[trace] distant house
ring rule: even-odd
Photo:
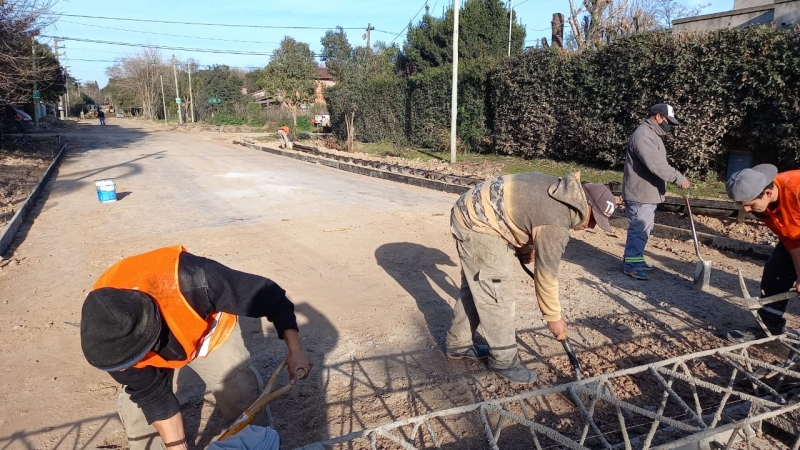
[[[274,103],[274,100],[266,95],[264,89],[255,91],[250,94],[254,102],[259,103],[263,109],[268,106],[272,103]]]
[[[773,24],[778,28],[792,28],[800,23],[800,0],[734,0],[734,10],[724,12],[677,19],[672,21],[674,33],[690,31],[700,32],[726,28],[741,28],[756,25],[768,25]]]
[[[331,86],[335,85],[335,83],[327,68],[323,67],[317,67],[315,81],[316,85],[315,92],[315,103],[326,103],[324,97],[324,89]],[[253,101],[259,103],[264,107],[265,107],[272,103],[275,103],[275,100],[267,95],[264,90],[258,90],[251,93]]]
[[[315,98],[315,102],[325,104],[324,91],[325,88],[335,85],[332,77],[329,72],[327,67],[317,67],[316,85]]]

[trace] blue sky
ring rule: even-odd
[[[404,29],[425,4],[424,0],[384,2],[356,0],[305,2],[285,2],[241,0],[206,1],[162,0],[141,0],[126,2],[91,0],[59,0],[54,9],[62,15],[57,23],[45,30],[44,35],[123,43],[180,47],[185,50],[160,50],[166,60],[174,54],[181,61],[192,57],[202,65],[223,64],[236,67],[264,67],[270,59],[265,55],[240,55],[191,51],[185,49],[210,49],[224,51],[270,53],[286,35],[310,44],[312,51],[319,52],[321,38],[326,30],[338,26],[345,27],[351,44],[364,45],[362,35],[368,23],[373,25],[372,40],[402,43],[405,36]],[[107,82],[106,69],[115,59],[135,54],[138,49],[131,46],[64,40],[62,64],[68,66],[71,75],[82,81],[97,81],[102,89]],[[551,18],[554,12],[568,13],[568,0],[515,0],[514,10],[519,20],[527,29],[526,45],[532,45],[543,37],[548,37]],[[733,0],[710,0],[711,5],[702,12],[711,13],[732,9]],[[440,16],[444,6],[449,5],[452,0],[426,0],[433,15]],[[240,25],[227,27],[158,23],[153,20]],[[70,17],[66,15],[96,16],[132,19],[139,21],[126,21],[80,17]],[[322,29],[251,28],[242,25],[277,27],[313,27]],[[690,4],[710,3],[698,0],[685,0]],[[53,43],[51,38],[42,38],[43,42]],[[413,21],[418,22],[421,12]]]

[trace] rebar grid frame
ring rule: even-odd
[[[570,383],[537,390],[510,397],[496,399],[421,415],[304,446],[303,450],[320,450],[330,448],[400,448],[408,450],[420,448],[443,449],[443,437],[452,439],[457,434],[446,421],[467,421],[471,428],[479,428],[488,447],[497,450],[503,448],[503,431],[514,426],[515,445],[519,445],[520,430],[524,428],[529,434],[527,446],[542,450],[550,448],[628,450],[666,449],[707,440],[729,432],[724,448],[731,448],[740,438],[748,443],[761,421],[800,412],[800,404],[797,400],[800,372],[793,370],[800,361],[800,339],[782,335],[722,348],[689,354]],[[552,422],[553,413],[546,408],[536,409],[535,403],[547,405],[555,395],[570,408],[571,426],[552,426],[536,415],[547,412]],[[778,365],[751,356],[749,349],[766,344],[778,345],[790,351],[785,364]],[[619,396],[616,386],[638,379],[641,396]],[[662,395],[645,395],[657,387]],[[790,433],[797,435],[800,431],[795,427]],[[800,448],[800,438],[792,448]],[[642,433],[631,433],[639,429],[647,429]],[[796,418],[784,422],[796,422]]]

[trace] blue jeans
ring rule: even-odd
[[[624,201],[625,209],[629,224],[623,258],[623,267],[624,271],[629,272],[634,270],[641,271],[645,268],[644,250],[654,225],[654,218],[657,205],[653,204],[630,201]]]

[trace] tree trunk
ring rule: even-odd
[[[349,114],[345,114],[345,118],[347,131],[347,148],[348,152],[353,152],[354,130],[354,111]]]

